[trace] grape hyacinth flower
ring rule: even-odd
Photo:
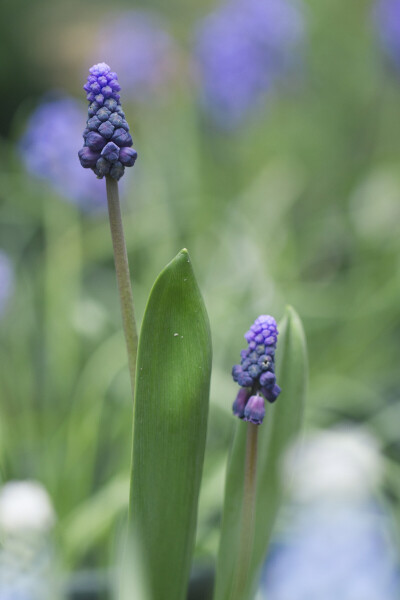
[[[397,69],[400,70],[400,0],[379,0],[374,7],[374,20],[376,24],[380,41],[386,53]]]
[[[263,105],[265,98],[279,80],[298,70],[304,38],[305,25],[303,7],[299,0],[227,0],[204,20],[199,26],[195,51],[202,88],[204,92],[204,103],[218,125],[231,128],[239,125],[249,113]]]
[[[104,63],[100,63],[90,68],[90,74],[84,88],[87,93],[89,104],[87,124],[83,134],[84,140],[84,146],[78,153],[81,164],[84,168],[91,168],[98,178],[102,178],[106,175],[117,181],[121,178],[124,173],[125,167],[133,166],[137,157],[137,153],[132,147],[132,138],[129,132],[129,127],[120,103],[120,87],[116,73],[111,71],[110,67]]]
[[[241,525],[236,566],[232,585],[231,600],[243,600],[248,580],[254,541],[255,523],[255,508],[257,484],[257,449],[258,427],[263,421],[265,414],[265,407],[264,398],[271,402],[275,401],[281,390],[276,383],[275,370],[275,355],[278,333],[276,321],[271,315],[260,315],[244,336],[249,346],[241,352],[241,364],[235,365],[232,370],[233,378],[241,387],[233,404],[233,411],[234,415],[247,422],[243,499]]]
[[[147,101],[157,98],[172,78],[177,66],[177,51],[175,43],[165,26],[163,20],[154,12],[143,10],[129,10],[111,20],[108,16],[100,31],[97,51],[115,68],[124,84],[124,89],[132,100]],[[129,52],[125,51],[129,47]]]
[[[60,196],[79,206],[84,210],[89,210],[106,207],[106,197],[104,186],[86,171],[81,169],[76,158],[85,110],[84,105],[67,95],[46,100],[40,104],[30,117],[26,130],[19,142],[19,150],[28,171],[35,176],[49,182]]]
[[[241,352],[241,363],[234,366],[232,370],[233,379],[241,386],[233,406],[234,415],[244,420],[258,425],[262,423],[265,413],[264,398],[271,403],[277,399],[281,391],[276,382],[275,369],[275,355],[278,332],[275,319],[268,315],[260,315],[245,335],[248,347]]]
[[[86,169],[91,168],[100,180],[105,176],[106,184],[108,210],[122,317],[127,350],[132,392],[134,396],[135,385],[137,348],[138,342],[127,251],[123,227],[118,187],[118,182],[124,173],[125,167],[134,165],[138,154],[132,147],[132,140],[120,101],[118,77],[116,73],[111,71],[110,67],[103,62],[97,64],[90,68],[87,82],[84,86],[89,104],[87,124],[83,134],[85,146],[77,153],[82,166]]]

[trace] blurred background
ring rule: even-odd
[[[347,464],[347,443],[367,461],[367,478],[356,459],[349,478],[362,493],[340,484],[344,477],[334,463],[323,463],[304,497],[300,478],[279,521],[271,559],[260,587],[260,596],[277,600],[344,598],[351,600],[387,600],[398,597],[400,498],[400,0],[220,0],[181,0],[137,2],[66,2],[3,0],[0,27],[0,76],[3,83],[0,116],[0,477],[3,492],[33,506],[33,521],[17,520],[11,534],[0,514],[4,553],[0,557],[0,581],[21,582],[13,598],[44,600],[46,594],[31,582],[43,579],[43,569],[62,574],[64,590],[71,599],[108,598],[110,572],[127,505],[131,438],[131,399],[103,185],[77,159],[88,110],[83,87],[90,65],[104,60],[119,74],[123,105],[140,158],[120,184],[137,315],[140,323],[151,284],[162,267],[185,245],[189,250],[210,317],[214,350],[211,407],[191,598],[206,598],[217,547],[227,455],[235,423],[230,410],[237,389],[229,374],[245,344],[243,334],[260,313],[281,317],[287,303],[294,305],[304,322],[310,355],[310,384],[305,426],[308,435],[326,445],[337,435],[345,445],[339,463]],[[353,589],[335,588],[328,576],[333,556],[323,557],[317,571],[328,575],[309,589],[303,563],[304,547],[323,548],[340,530],[349,544],[334,557],[370,544],[371,551],[334,580],[358,582]],[[290,589],[280,587],[288,571],[303,581]],[[310,473],[315,467],[306,460],[298,472]],[[379,554],[383,572],[370,569]],[[364,581],[362,573],[376,579]]]

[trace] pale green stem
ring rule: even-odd
[[[106,183],[108,207],[110,225],[114,254],[115,264],[122,316],[123,325],[128,355],[128,361],[133,397],[135,392],[135,386],[136,364],[138,339],[134,311],[133,299],[129,268],[125,239],[122,221],[117,181],[106,175]]]
[[[239,546],[237,557],[237,562],[230,600],[244,600],[244,595],[248,585],[248,579],[252,556],[254,540],[255,516],[257,458],[257,442],[258,426],[250,423],[247,426],[246,451],[244,481],[244,487]]]

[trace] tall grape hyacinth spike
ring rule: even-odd
[[[233,405],[233,411],[234,415],[244,420],[258,425],[262,423],[265,413],[264,398],[271,403],[276,400],[281,391],[276,382],[275,371],[275,355],[278,332],[275,319],[268,315],[261,315],[256,320],[244,337],[248,343],[248,347],[241,351],[241,363],[234,366],[232,370],[233,378],[241,387]]]
[[[90,68],[90,74],[84,87],[89,102],[88,117],[85,129],[83,133],[84,145],[78,154],[81,164],[85,168],[91,168],[100,179],[107,175],[118,182],[124,173],[125,167],[133,166],[137,157],[137,153],[132,147],[132,138],[129,132],[129,127],[120,103],[120,87],[116,73],[111,71],[110,67],[105,63],[99,63]]]
[[[84,87],[89,103],[87,126],[83,133],[84,146],[78,153],[81,164],[84,168],[91,168],[100,180],[105,176],[108,209],[116,272],[127,352],[133,399],[135,389],[136,363],[138,340],[127,251],[123,226],[118,187],[118,180],[122,177],[126,166],[133,166],[138,155],[132,147],[132,139],[121,107],[117,74],[111,71],[107,64],[100,63],[91,67],[87,82]]]

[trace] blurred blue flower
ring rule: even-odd
[[[342,428],[323,432],[314,432],[294,444],[287,454],[283,473],[293,496],[290,525],[268,557],[264,570],[258,600],[326,600],[399,600],[399,565],[391,535],[393,527],[389,516],[377,499],[376,491],[383,478],[383,465],[379,447],[374,437],[359,428]]]
[[[105,184],[93,177],[92,173],[81,168],[77,155],[81,144],[82,126],[86,117],[86,107],[75,99],[68,97],[62,97],[56,99],[45,101],[34,111],[29,120],[26,130],[19,143],[20,151],[27,169],[30,173],[49,182],[63,198],[78,205],[85,210],[107,207],[106,198]]]
[[[12,294],[14,289],[14,271],[10,260],[7,254],[0,250],[0,318],[5,310]]]
[[[386,52],[397,68],[400,68],[400,0],[379,0],[374,7],[374,15],[381,43]]]
[[[176,68],[177,51],[174,41],[168,32],[161,18],[149,11],[141,10],[131,10],[113,18],[107,17],[99,35],[99,43],[96,49],[96,60],[100,56],[102,60],[111,65],[118,74],[125,96],[130,94],[132,99],[142,101],[154,100],[163,88],[170,80],[172,75]]]
[[[353,506],[311,505],[299,514],[289,539],[276,548],[267,562],[260,593],[260,600],[265,596],[269,600],[383,600],[394,600],[399,598],[398,590],[400,582],[392,545],[388,539],[388,530],[384,515],[371,502]]]
[[[198,28],[196,48],[196,54],[205,103],[216,121],[223,126],[234,126],[240,123],[248,113],[263,103],[266,95],[277,81],[299,65],[299,57],[304,38],[305,24],[303,6],[295,0],[229,0],[204,19]]]

